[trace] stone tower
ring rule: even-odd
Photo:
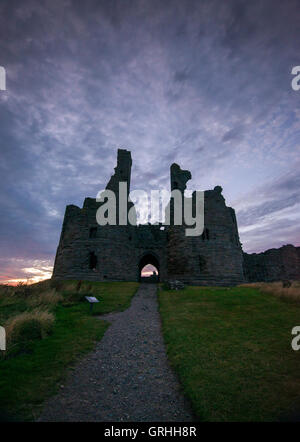
[[[128,194],[130,191],[131,169],[132,163],[131,152],[127,150],[123,149],[118,149],[117,160],[117,166],[114,168],[115,172],[110,179],[106,187],[106,188],[115,192],[115,194],[118,194],[119,188],[119,182],[127,182]]]

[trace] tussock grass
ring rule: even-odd
[[[62,301],[63,305],[67,306],[71,306],[79,302],[85,301],[85,296],[90,296],[94,294],[91,291],[92,286],[88,281],[84,281],[78,280],[79,281],[70,280],[64,281],[60,280],[56,281],[54,280],[51,285],[52,289],[59,293],[62,297],[61,301]]]
[[[72,282],[68,282],[68,281],[64,283],[62,287],[63,291],[69,292],[73,292],[77,291],[78,283],[76,281]]]
[[[42,306],[52,306],[52,307],[59,303],[63,301],[63,296],[59,293],[57,293],[55,289],[51,289],[53,290],[48,290],[44,292],[38,293],[31,296],[28,300],[28,305],[33,307]]]
[[[265,282],[249,283],[240,285],[240,287],[257,288],[263,293],[271,294],[285,301],[290,301],[300,303],[300,281],[293,281],[290,288],[284,287],[281,281],[276,282]]]
[[[7,340],[7,349],[6,353],[9,355],[28,349],[28,343],[36,339],[42,339],[49,335],[53,328],[55,318],[53,313],[40,309],[36,309],[32,311],[25,311],[10,318],[5,325]]]

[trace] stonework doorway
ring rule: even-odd
[[[138,280],[141,282],[152,282],[154,283],[159,281],[159,261],[157,257],[153,254],[151,253],[145,253],[140,259],[138,267]]]

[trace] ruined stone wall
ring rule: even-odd
[[[167,249],[168,259],[168,276],[172,279],[178,279],[190,284],[209,285],[234,285],[244,282],[242,249],[240,244],[235,214],[233,209],[226,206],[221,187],[217,186],[214,190],[205,191],[204,204],[204,230],[202,236],[191,237],[185,236],[184,231],[185,227],[177,226],[171,226],[168,230],[168,245]]]
[[[160,264],[160,274],[162,278],[166,278],[165,269],[165,258],[166,234],[164,230],[160,230],[160,226],[99,226],[96,222],[96,211],[99,205],[93,198],[87,198],[82,209],[75,206],[67,206],[63,226],[61,237],[57,252],[53,274],[53,278],[97,280],[134,281],[139,280],[139,263],[144,254],[153,254]],[[90,261],[92,253],[98,259],[94,268],[90,268]]]
[[[147,263],[158,266],[160,280],[178,279],[191,284],[212,285],[232,285],[244,282],[243,257],[234,210],[226,206],[221,187],[217,186],[212,190],[205,191],[205,210],[204,219],[205,227],[202,235],[194,237],[185,236],[185,226],[176,226],[172,225],[164,227],[160,224],[136,226],[98,226],[96,219],[96,213],[101,204],[92,198],[86,198],[82,208],[73,205],[67,206],[54,267],[53,278],[121,281],[139,281],[141,266]],[[132,162],[130,152],[126,150],[119,150],[116,171],[109,181],[106,189],[113,190],[118,196],[118,185],[120,181],[127,182],[129,194]],[[176,189],[184,194],[186,183],[191,177],[190,171],[182,170],[174,163],[171,167],[171,190]],[[128,211],[133,204],[129,203]]]
[[[262,253],[258,253],[249,254],[245,253],[243,254],[244,260],[244,269],[245,277],[248,282],[254,282],[263,281],[268,282],[288,279],[289,280],[300,280],[300,247],[295,247],[292,245],[286,245],[276,249],[270,249]]]

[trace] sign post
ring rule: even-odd
[[[98,303],[99,301],[96,297],[86,296],[85,295],[86,300],[90,303],[90,311],[92,314],[92,311],[94,303]]]

